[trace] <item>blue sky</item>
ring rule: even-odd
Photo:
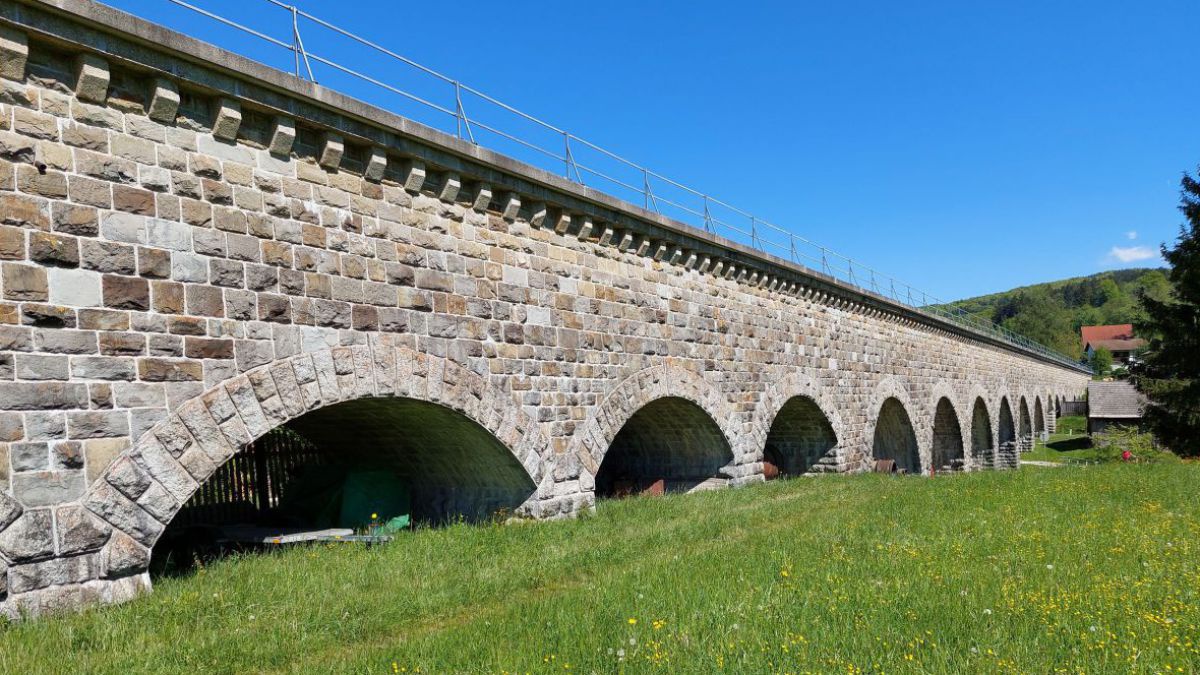
[[[1200,3],[1174,0],[1147,3],[1089,2],[761,3],[669,2],[541,3],[461,1],[434,6],[379,0],[296,0],[299,7],[665,175],[744,209],[948,300],[1112,268],[1161,264],[1156,247],[1179,233],[1178,184],[1181,173],[1200,164],[1200,87],[1195,84]],[[107,0],[110,4],[280,67],[291,68],[291,54],[160,0]],[[454,89],[313,27],[302,26],[310,50],[451,107]],[[453,119],[314,63],[317,81],[453,132]],[[289,41],[290,17],[264,0],[189,0],[195,4]],[[467,96],[467,112],[559,151],[561,140]],[[640,178],[579,148],[577,159],[640,186]],[[529,158],[515,148],[478,130],[482,144]]]

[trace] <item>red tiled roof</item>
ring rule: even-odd
[[[1133,324],[1119,324],[1117,325],[1085,326],[1081,327],[1082,343],[1085,348],[1089,343],[1094,346],[1098,346],[1100,342],[1112,340],[1130,340],[1134,339]]]

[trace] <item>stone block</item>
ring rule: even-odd
[[[290,155],[296,136],[295,122],[290,117],[278,116],[274,120],[268,150],[272,155],[283,157]]]
[[[126,357],[104,356],[77,356],[71,358],[71,371],[74,378],[80,379],[103,380],[132,380],[136,378],[136,367],[133,359]]]
[[[83,53],[78,56],[76,62],[76,71],[75,94],[80,100],[103,104],[106,101],[110,82],[110,73],[108,61],[93,54]]]
[[[3,296],[6,300],[45,302],[49,297],[47,269],[37,266],[7,262],[0,265],[0,285],[3,289]]]
[[[15,81],[24,81],[26,67],[29,51],[28,41],[25,33],[7,25],[0,25],[0,78]]]
[[[12,491],[15,498],[28,508],[34,508],[68,503],[78,499],[84,492],[86,488],[84,471],[46,471],[14,473],[12,477]]]
[[[215,138],[227,141],[235,141],[242,121],[242,116],[240,104],[237,100],[228,98],[220,98],[214,103],[212,134]]]
[[[102,304],[101,277],[99,273],[92,271],[77,269],[51,268],[47,270],[48,276],[48,297],[50,302],[57,305],[63,305],[77,307],[98,307]]]
[[[17,167],[17,187],[21,192],[51,199],[66,199],[68,195],[68,184],[66,175],[61,172],[48,170],[42,171],[33,166],[22,164]]]
[[[52,215],[53,229],[58,232],[79,236],[94,236],[99,233],[98,212],[94,207],[57,202],[53,202],[52,207]]]
[[[50,470],[50,447],[48,442],[24,442],[22,443],[12,443],[9,447],[9,459],[12,471],[17,472]]]
[[[17,378],[25,380],[67,380],[69,376],[68,360],[64,357],[57,355],[31,354],[15,354],[15,370]]]
[[[145,311],[150,309],[149,282],[144,278],[109,275],[104,275],[102,279],[102,289],[104,305],[109,308]]]
[[[110,438],[129,436],[129,422],[128,413],[124,411],[85,411],[68,413],[68,438],[75,439]]]
[[[72,236],[42,232],[29,232],[29,256],[30,260],[46,265],[68,267],[78,267],[80,259],[78,240]]]
[[[143,358],[138,360],[139,376],[141,380],[151,382],[182,381],[203,381],[203,368],[201,362],[192,360],[185,360],[158,358]],[[2,393],[4,385],[0,382],[0,393]]]
[[[180,97],[177,85],[172,81],[166,78],[159,77],[151,81],[146,111],[149,118],[157,122],[168,124],[174,123],[180,102]]]
[[[388,163],[388,158],[387,154],[382,148],[372,147],[369,154],[364,171],[364,179],[378,182],[382,179],[387,169]]]
[[[426,179],[426,166],[423,161],[416,159],[409,159],[404,162],[401,172],[402,185],[406,191],[415,194],[419,192],[422,188]]]
[[[0,551],[10,563],[17,564],[50,558],[54,552],[52,517],[50,509],[32,509],[25,511],[0,533]]]
[[[344,154],[344,140],[340,135],[328,132],[326,132],[323,137],[319,160],[319,165],[328,170],[337,170],[340,166],[342,158]]]

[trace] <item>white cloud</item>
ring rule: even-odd
[[[1126,233],[1126,235],[1129,240],[1134,240],[1136,239],[1138,235],[1137,231],[1130,231]]]
[[[1109,253],[1110,259],[1125,263],[1147,260],[1157,257],[1160,254],[1155,249],[1145,246],[1137,246],[1127,247],[1113,246]]]

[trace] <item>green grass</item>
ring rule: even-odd
[[[597,513],[571,521],[417,531],[381,547],[324,546],[221,561],[192,577],[163,580],[152,595],[129,604],[0,628],[0,673],[256,672],[492,673],[1027,672],[1193,672],[1200,668],[1200,465],[1118,465],[904,478],[869,475],[801,479],[688,496],[637,499],[602,504]]]
[[[1032,450],[1022,455],[1021,460],[1047,461],[1063,463],[1080,462],[1094,462],[1099,460],[1100,456],[1092,446],[1091,441],[1087,433],[1087,418],[1083,416],[1063,416],[1058,419],[1055,433],[1051,434],[1047,442],[1036,440]]]

